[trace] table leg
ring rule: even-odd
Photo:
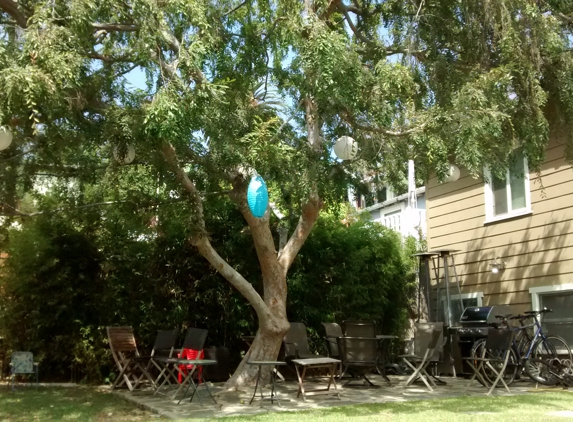
[[[174,399],[182,388],[188,383],[187,387],[184,392],[182,397],[177,404],[179,405],[187,393],[190,387],[193,386],[194,391],[193,394],[194,394],[196,390],[196,386],[193,380],[193,375],[197,367],[196,365],[193,365],[193,368],[190,369],[188,374],[183,380],[180,386],[175,393],[172,398],[173,399]]]
[[[249,403],[249,405],[251,405],[256,395],[257,388],[259,385],[259,384],[261,377],[261,371],[262,365],[258,365],[258,369],[257,374],[256,383],[253,395]],[[262,393],[262,386],[261,388],[261,395]]]
[[[302,375],[300,375],[298,367],[299,366],[295,364],[295,368],[297,373],[297,375],[299,382],[299,392],[298,390],[297,399],[302,393],[303,401],[306,402],[305,392],[303,383],[304,381],[305,376],[307,367],[303,367]]]
[[[200,395],[198,391],[198,387],[202,384],[204,386],[212,400],[213,400],[216,405],[217,403],[215,399],[212,395],[209,389],[208,384],[203,378],[202,375],[202,370],[198,372],[199,374],[198,379],[198,383],[195,390],[190,399],[190,402],[192,402],[195,393],[196,393],[199,399],[201,405],[202,407],[202,403]]]
[[[379,373],[388,384],[389,385],[391,385],[390,379],[387,377],[385,369],[385,362],[386,350],[385,345],[386,347],[386,342],[387,341],[383,340],[380,342],[378,360],[376,368],[378,373]]]
[[[274,399],[276,399],[279,406],[280,407],[282,406],[281,405],[277,395],[276,394],[276,375],[279,371],[275,368],[272,368],[271,373],[271,381],[272,385],[271,396],[271,404],[274,404]]]

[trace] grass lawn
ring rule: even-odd
[[[13,393],[4,385],[0,385],[0,421],[15,421],[19,422],[46,421],[104,421],[133,422],[156,420],[160,419],[150,413],[135,406],[114,394],[98,390],[92,387],[42,387],[38,388],[27,386],[21,386]]]
[[[518,421],[539,421],[543,422],[558,421],[562,422],[573,421],[573,392],[555,390],[550,392],[537,392],[531,394],[507,397],[463,397],[459,398],[382,404],[368,404],[300,412],[271,413],[253,417],[245,417],[225,418],[225,421],[238,420],[293,422],[310,421],[353,421],[374,420],[416,422],[443,421],[493,421],[497,422]]]
[[[374,420],[419,422],[440,421],[493,421],[497,422],[516,421],[540,421],[544,422],[573,420],[573,392],[555,390],[509,397],[464,397],[448,399],[381,404],[367,404],[355,406],[336,407],[302,412],[274,412],[256,416],[225,418],[225,421],[243,421],[247,420],[260,421],[294,422],[309,421],[349,421]],[[129,403],[116,395],[90,387],[46,388],[21,387],[13,394],[4,384],[0,389],[0,421],[109,421],[128,422],[156,421],[162,419]]]

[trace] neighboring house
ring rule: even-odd
[[[426,189],[427,221],[428,250],[449,248],[461,250],[455,256],[464,306],[510,305],[514,313],[546,307],[553,309],[553,313],[546,315],[544,321],[551,332],[563,336],[573,346],[573,167],[564,159],[567,134],[565,127],[553,125],[540,174],[530,173],[519,149],[514,151],[515,159],[511,174],[501,180],[493,178],[490,183],[472,177],[462,168],[461,177],[455,182],[439,184],[436,178],[429,179]],[[496,258],[505,267],[494,273],[492,269]]]
[[[386,187],[383,191],[375,195],[374,204],[370,205],[365,203],[364,197],[360,196],[351,198],[351,202],[354,207],[359,210],[364,210],[370,213],[372,220],[397,231],[403,235],[418,235],[419,231],[424,235],[426,234],[426,210],[425,187],[416,188],[417,204],[417,209],[407,210],[408,198],[408,193],[396,196],[390,188]]]

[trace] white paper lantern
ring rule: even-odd
[[[450,164],[447,177],[446,177],[444,181],[445,183],[454,182],[458,180],[460,176],[460,171],[458,167],[452,164]]]
[[[351,160],[355,158],[357,154],[358,150],[358,145],[356,141],[352,137],[346,136],[341,136],[336,142],[334,146],[334,151],[337,157],[343,160]]]
[[[128,164],[130,163],[134,160],[135,156],[135,150],[133,146],[129,145],[124,149],[122,149],[118,146],[115,147],[113,151],[114,159],[115,157],[116,161],[122,164]]]
[[[7,149],[11,144],[12,142],[13,136],[11,132],[8,128],[4,127],[0,127],[0,151]]]

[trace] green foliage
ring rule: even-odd
[[[115,372],[107,346],[105,325],[128,325],[134,327],[141,348],[150,348],[157,330],[173,327],[184,329],[193,325],[209,329],[208,345],[229,347],[232,352],[232,363],[237,364],[244,346],[240,336],[252,334],[256,329],[256,315],[244,300],[188,243],[178,219],[167,219],[148,231],[147,236],[134,235],[132,226],[123,225],[116,210],[115,220],[105,219],[88,227],[84,221],[71,222],[40,216],[9,232],[9,253],[0,276],[0,332],[7,348],[32,350],[41,362],[44,379],[68,379],[72,367],[79,379],[94,382],[113,377]],[[347,227],[330,215],[322,218],[300,254],[289,276],[289,316],[292,321],[304,321],[314,333],[319,333],[323,321],[364,318],[382,321],[385,332],[399,333],[404,325],[413,287],[412,270],[408,263],[409,249],[403,249],[399,235],[376,224],[360,221]],[[208,221],[213,243],[223,257],[261,292],[263,287],[252,238],[241,222],[235,209],[219,203]]]
[[[297,257],[289,276],[289,292],[288,313],[290,321],[302,321],[320,334],[321,323],[333,321],[340,322],[347,319],[376,320],[386,334],[401,334],[407,323],[408,309],[415,289],[414,264],[410,255],[415,252],[415,244],[410,239],[403,245],[399,234],[376,223],[364,221],[357,221],[347,227],[335,218],[325,217],[320,220]],[[320,338],[314,337],[320,343]]]

